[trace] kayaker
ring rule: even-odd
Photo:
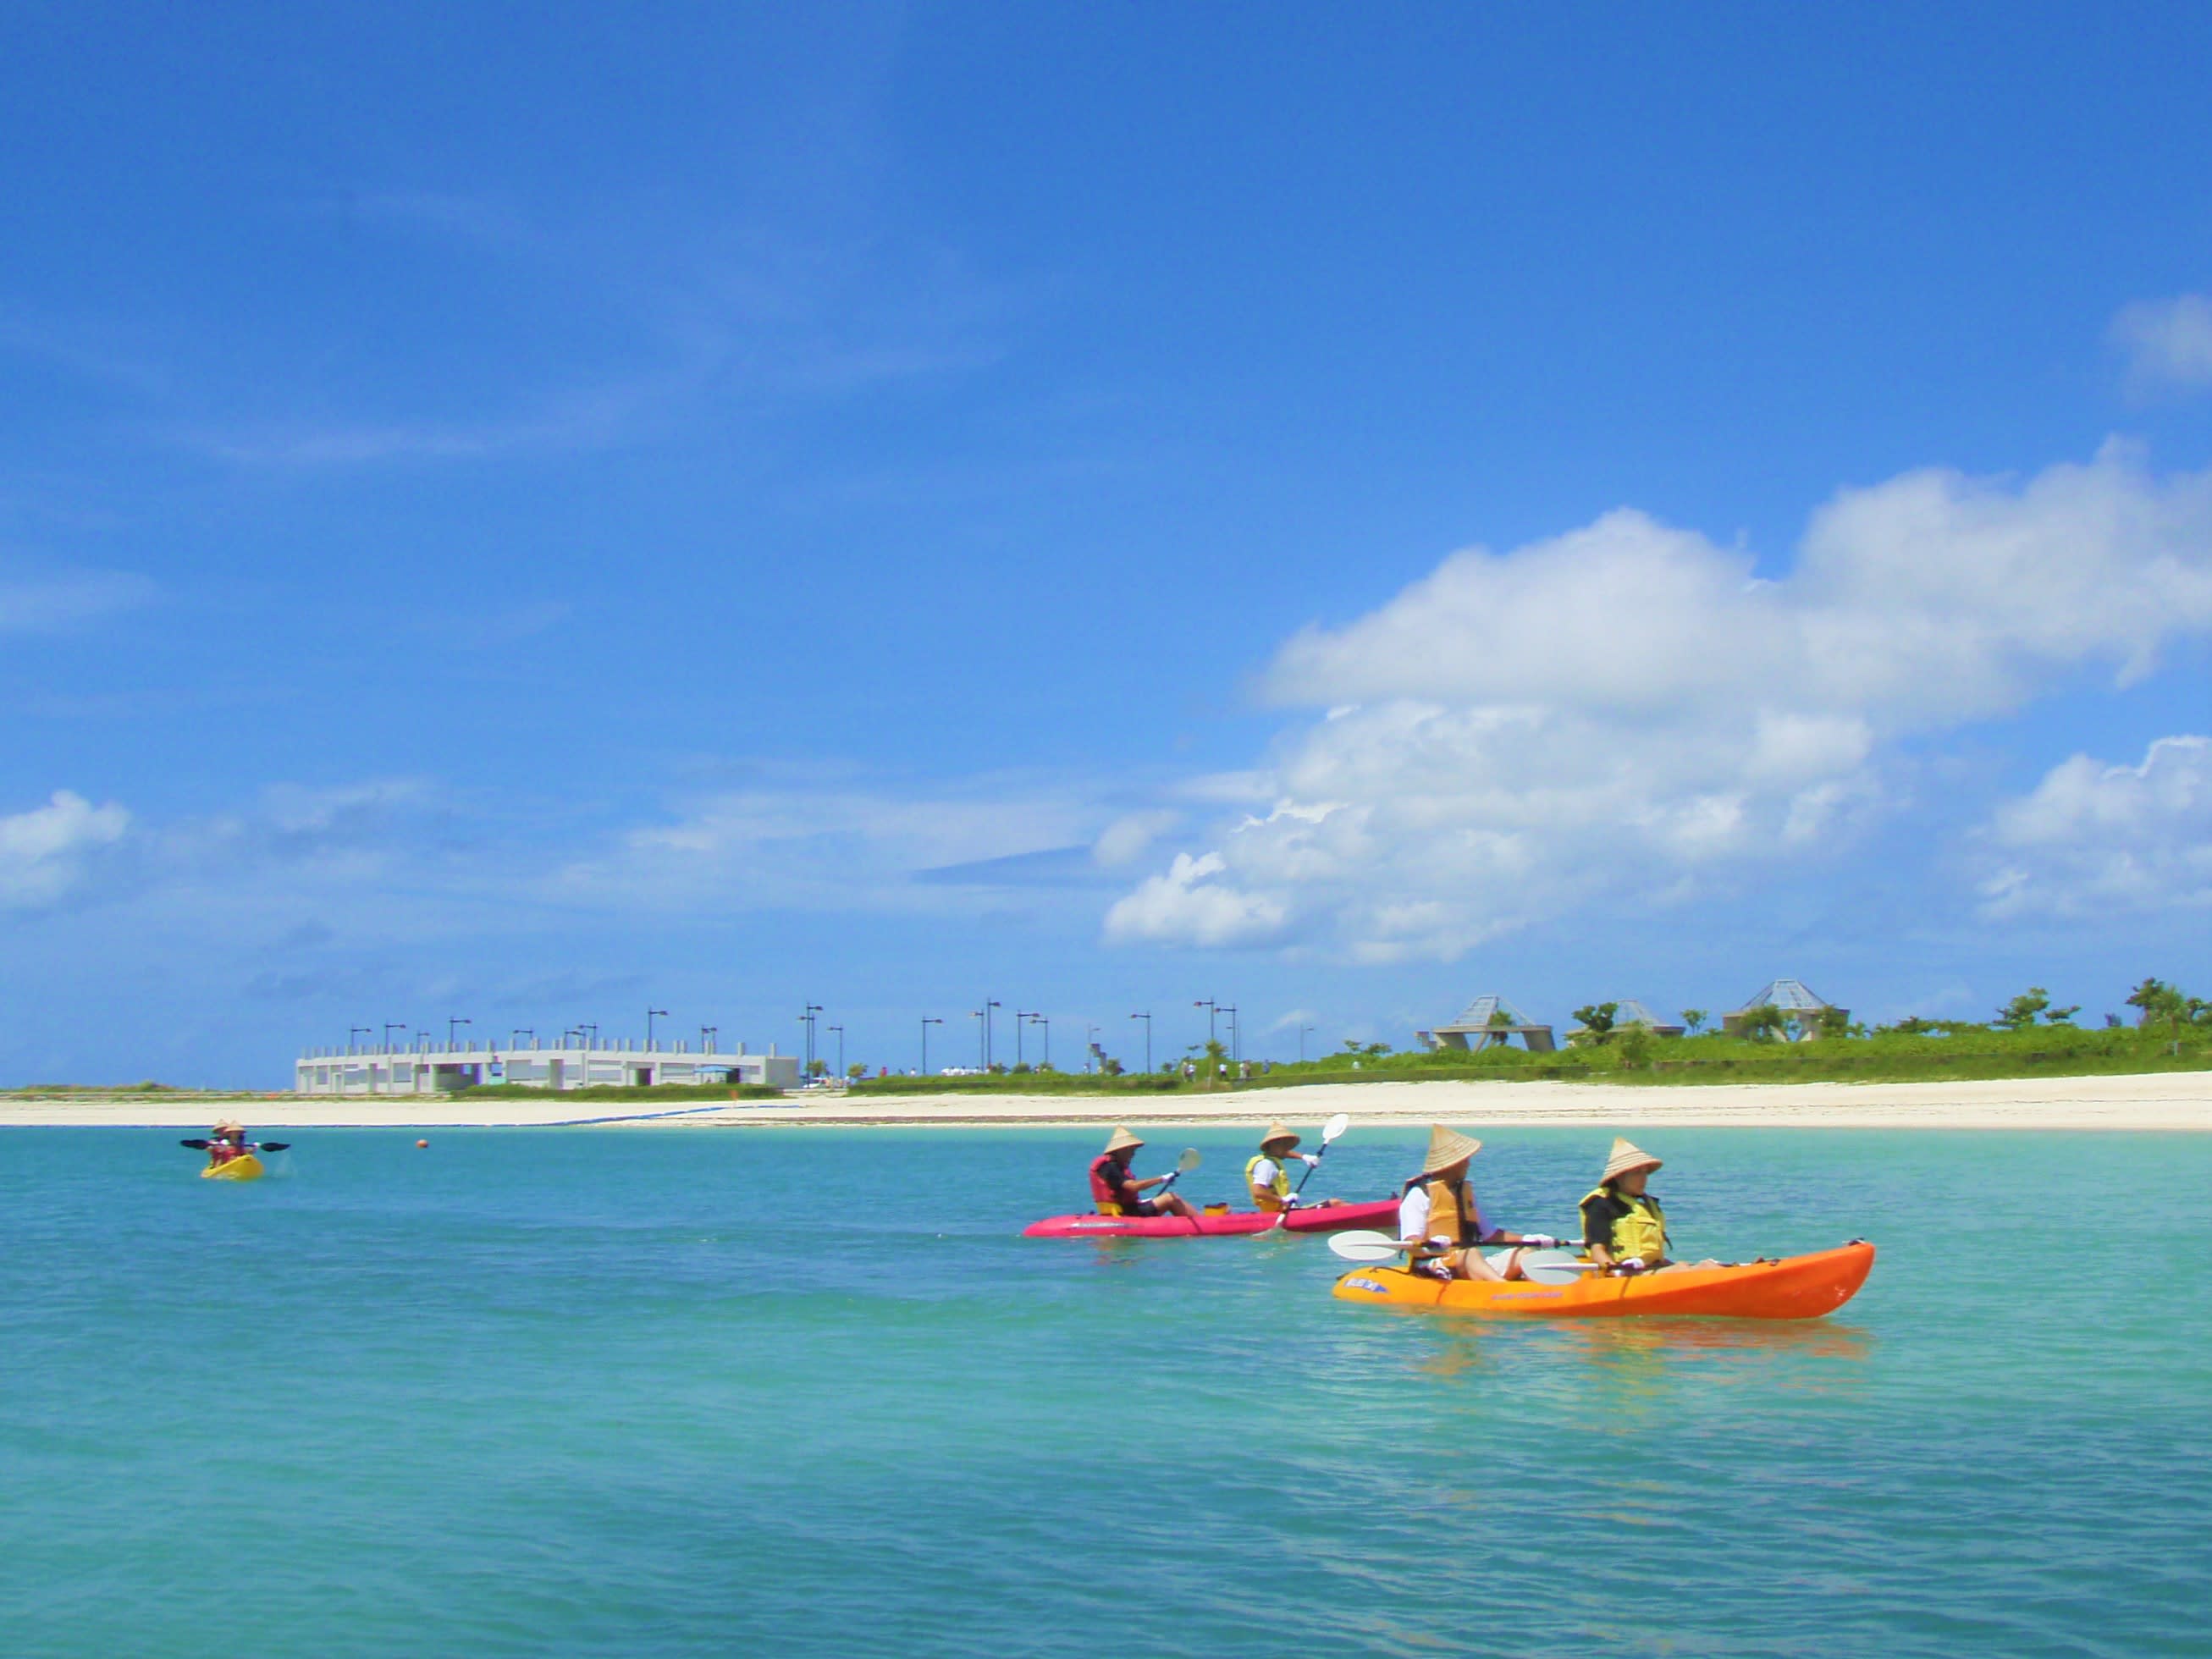
[[[1103,1152],[1090,1164],[1089,1176],[1092,1197],[1100,1215],[1145,1218],[1168,1214],[1194,1219],[1198,1213],[1188,1201],[1170,1192],[1164,1192],[1153,1200],[1142,1198],[1145,1190],[1164,1185],[1171,1176],[1134,1178],[1129,1168],[1135,1152],[1145,1144],[1125,1127],[1116,1126]]]
[[[1523,1279],[1521,1249],[1511,1249],[1502,1271],[1481,1255],[1482,1244],[1554,1248],[1560,1241],[1548,1235],[1520,1233],[1490,1226],[1466,1180],[1471,1158],[1481,1149],[1481,1141],[1435,1124],[1420,1172],[1405,1182],[1401,1190],[1399,1235],[1412,1271],[1438,1278],[1495,1280]]]
[[[1616,1138],[1599,1186],[1581,1201],[1585,1254],[1607,1273],[1631,1273],[1656,1271],[1674,1265],[1667,1255],[1669,1244],[1664,1214],[1659,1201],[1645,1189],[1650,1174],[1662,1167],[1662,1160],[1644,1152],[1625,1138]]]
[[[212,1126],[209,1145],[210,1166],[224,1164],[246,1155],[251,1149],[246,1139],[244,1126],[235,1121],[225,1119]]]
[[[1279,1121],[1271,1123],[1259,1142],[1259,1154],[1247,1162],[1245,1173],[1253,1203],[1260,1210],[1274,1213],[1297,1207],[1299,1201],[1287,1173],[1291,1162],[1302,1163],[1310,1168],[1318,1167],[1322,1160],[1318,1155],[1298,1153],[1295,1151],[1302,1137]]]

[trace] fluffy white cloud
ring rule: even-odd
[[[2212,473],[2154,478],[2129,448],[2111,444],[2094,459],[2008,484],[1928,470],[1837,495],[1813,516],[1790,574],[1760,580],[1749,555],[1624,509],[1572,533],[1507,552],[1462,551],[1372,613],[1339,629],[1310,629],[1285,643],[1261,682],[1277,704],[1327,711],[1284,735],[1268,764],[1217,793],[1224,800],[1261,794],[1275,810],[1231,822],[1114,907],[1108,936],[1200,945],[1310,940],[1362,959],[1455,955],[1488,938],[1596,896],[1679,897],[1760,863],[1817,854],[1884,809],[1886,745],[2020,708],[2063,676],[2097,667],[2124,684],[2150,672],[2170,640],[2212,631]]]
[[[1982,885],[1985,911],[1996,916],[2039,912],[2075,915],[2179,905],[2212,906],[2212,738],[2189,734],[2157,739],[2138,766],[2109,765],[2078,754],[2051,770],[2031,794],[2001,805],[1985,835],[1995,867]]]
[[[1121,942],[1164,941],[1212,946],[1267,944],[1279,933],[1286,917],[1283,907],[1274,900],[1243,892],[1213,878],[1226,867],[1219,854],[1210,854],[1197,859],[1178,854],[1166,873],[1152,877],[1113,905],[1105,921],[1109,938]]]
[[[96,807],[74,792],[58,790],[46,805],[0,819],[0,906],[21,909],[39,908],[59,902],[80,884],[92,857],[120,840],[130,828],[130,814],[112,803]]]
[[[2200,388],[2212,386],[2212,299],[2191,294],[2163,300],[2136,301],[2122,308],[2112,322],[2110,336],[2126,358],[2129,385],[2141,392],[2169,386]]]

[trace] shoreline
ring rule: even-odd
[[[1362,1125],[1418,1127],[1439,1121],[1492,1127],[1789,1127],[2212,1132],[2212,1072],[1902,1083],[1753,1083],[1661,1090],[1547,1081],[1374,1081],[1151,1100],[1136,1097],[958,1094],[665,1103],[562,1100],[557,1097],[277,1097],[166,1099],[140,1094],[26,1096],[0,1100],[0,1127],[204,1128],[214,1115],[236,1115],[257,1130],[352,1127],[1079,1127],[1120,1123],[1226,1127],[1256,1125],[1285,1113],[1316,1121],[1340,1110]]]

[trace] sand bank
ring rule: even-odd
[[[1028,1095],[843,1096],[834,1093],[760,1103],[625,1103],[502,1096],[490,1090],[449,1099],[270,1097],[220,1103],[138,1095],[19,1097],[0,1101],[0,1125],[161,1127],[204,1129],[215,1115],[237,1115],[257,1130],[319,1127],[521,1127],[612,1121],[626,1127],[778,1126],[991,1126],[1127,1123],[1244,1126],[1281,1115],[1296,1123],[1315,1123],[1338,1111],[1371,1126],[1419,1125],[1440,1120],[1471,1126],[1727,1127],[2212,1131],[2212,1072],[2003,1080],[1855,1085],[1830,1083],[1639,1087],[1546,1082],[1377,1081],[1147,1098]]]

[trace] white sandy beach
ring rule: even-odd
[[[129,1094],[11,1097],[0,1103],[0,1126],[106,1126],[204,1128],[215,1115],[236,1115],[257,1131],[319,1127],[452,1127],[605,1123],[624,1127],[1088,1125],[1122,1121],[1158,1125],[1260,1124],[1276,1115],[1308,1124],[1341,1110],[1360,1123],[1392,1127],[1442,1121],[1473,1127],[1584,1124],[1626,1128],[1677,1127],[2212,1131],[2212,1072],[1989,1081],[1632,1087],[1546,1082],[1380,1081],[1152,1097],[1022,1095],[818,1096],[748,1103],[575,1101],[481,1091],[454,1098],[258,1097],[216,1102]]]

